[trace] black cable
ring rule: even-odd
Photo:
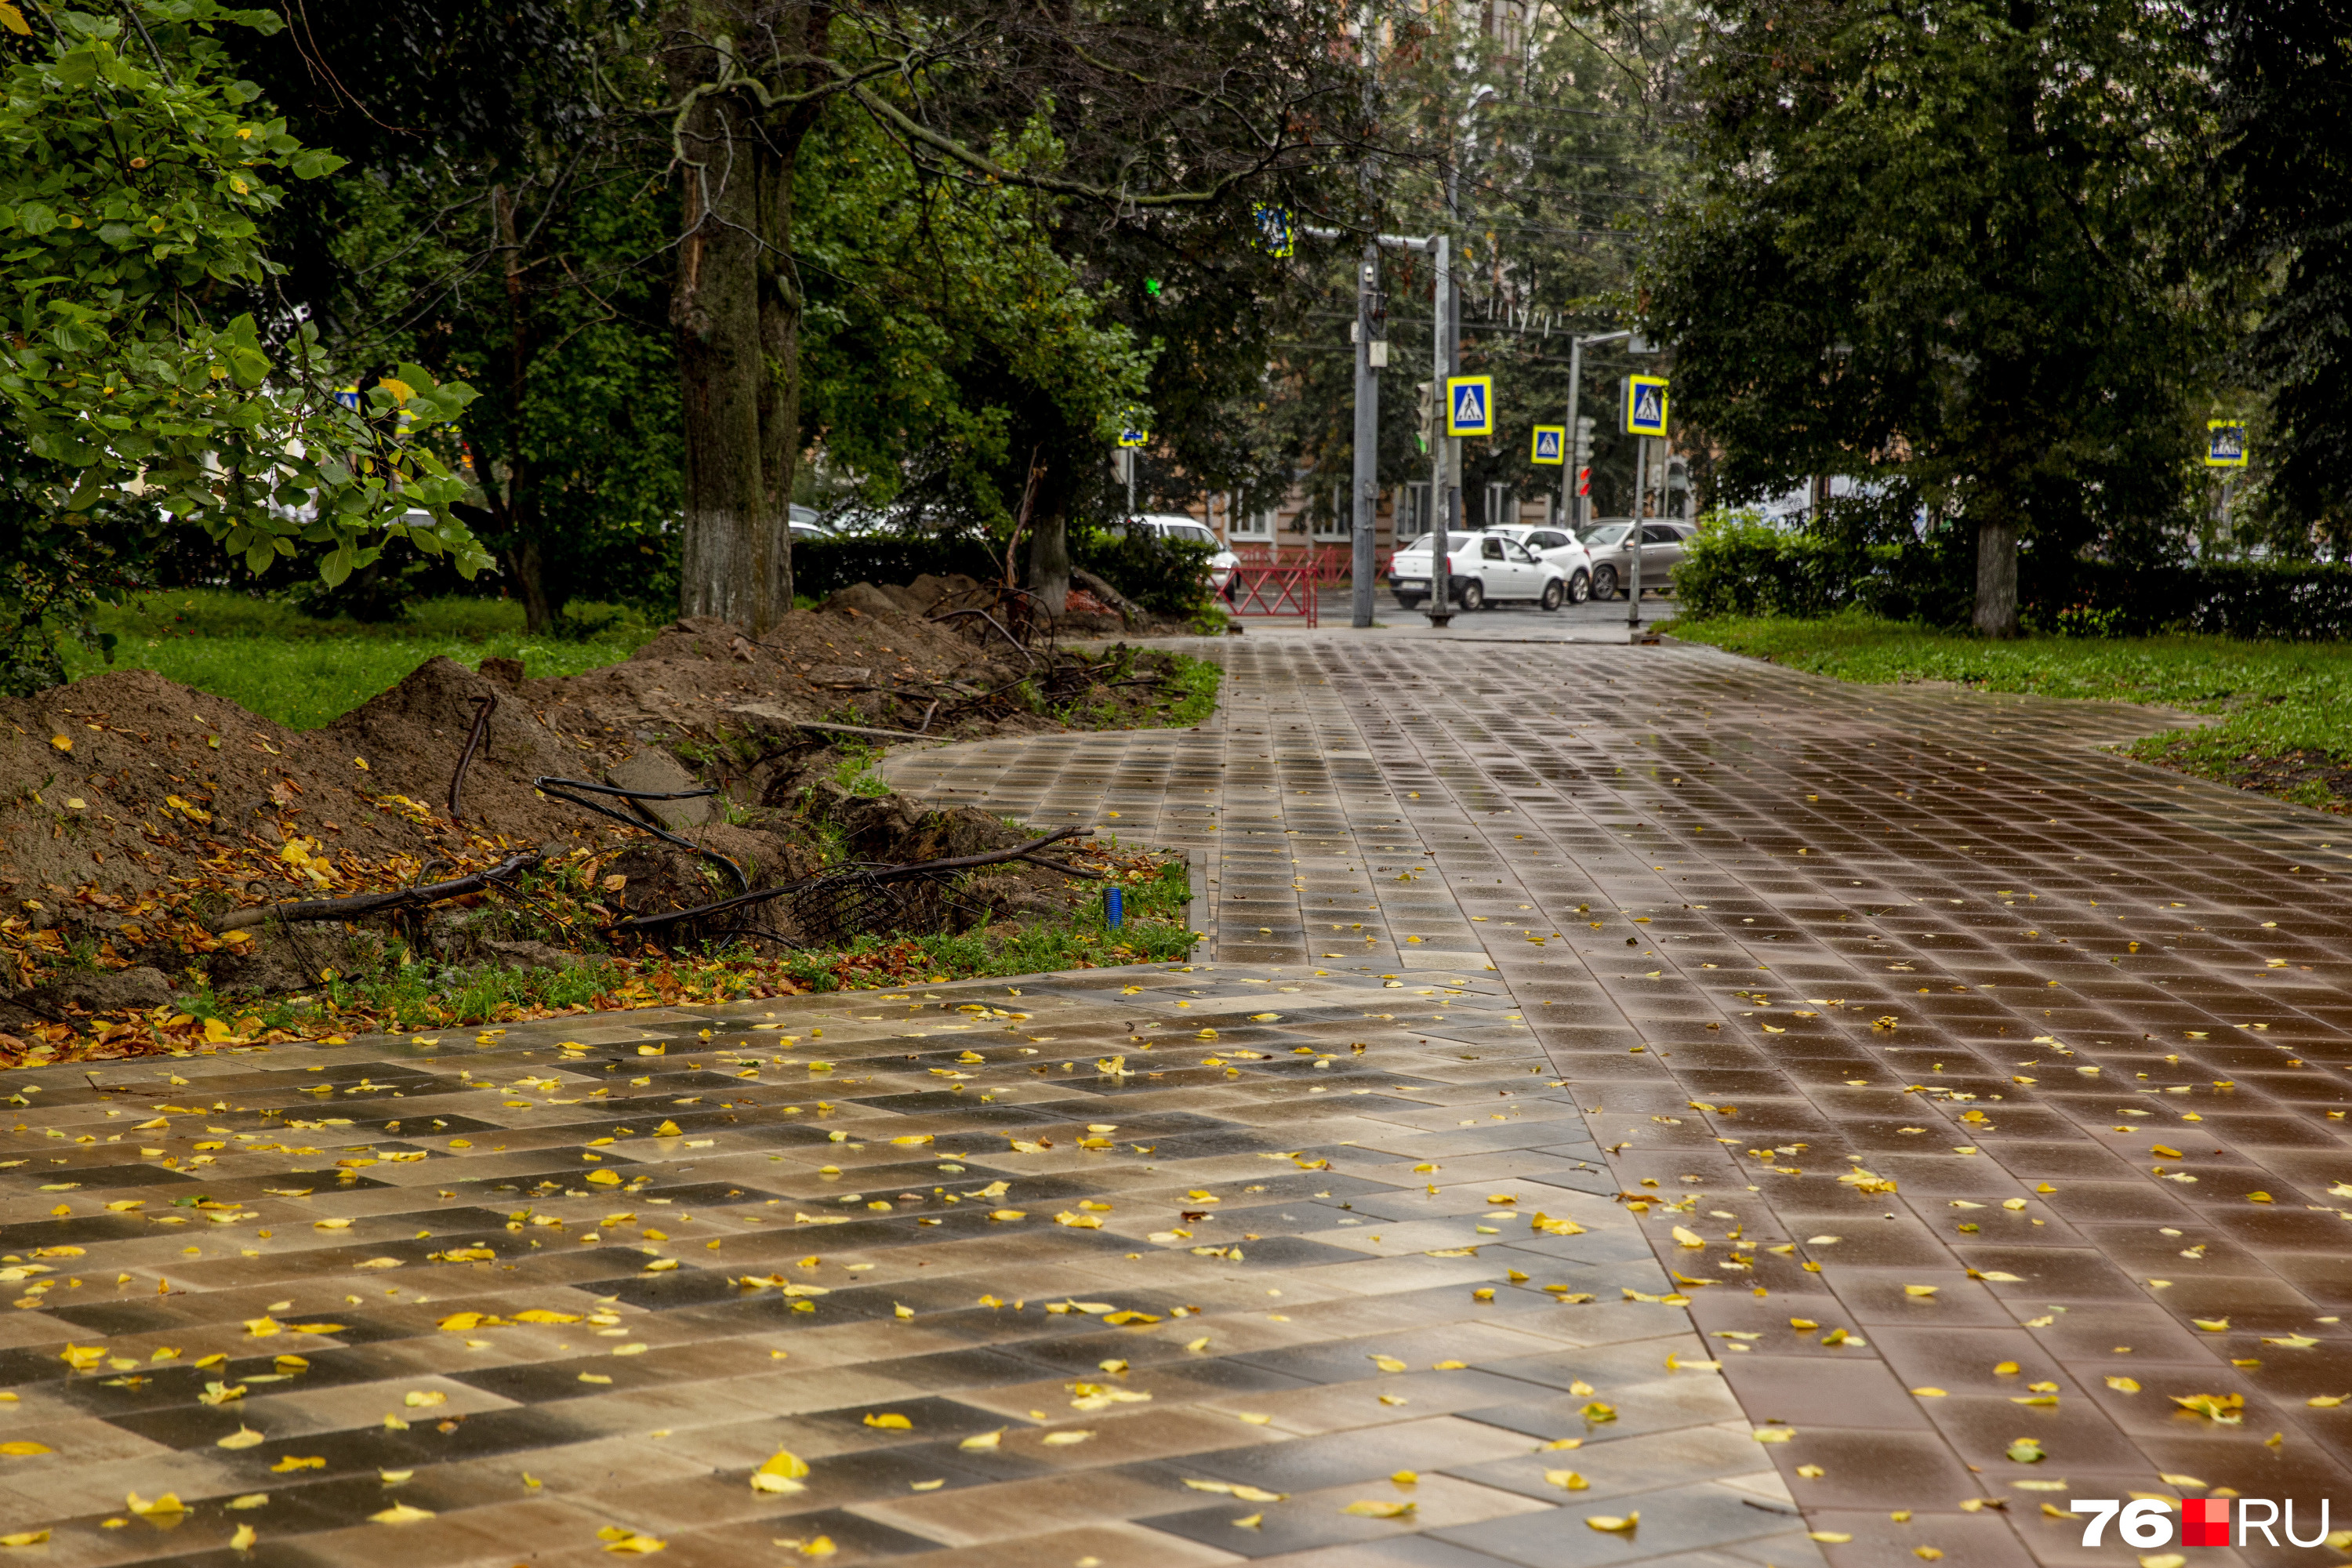
[[[738,885],[740,893],[750,893],[751,884],[741,866],[730,858],[703,847],[652,823],[565,792],[572,788],[634,800],[673,800],[708,797],[720,793],[715,785],[684,792],[638,791],[556,776],[541,776],[534,779],[534,787],[549,796],[616,820],[691,851],[725,868]]]

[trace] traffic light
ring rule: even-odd
[[[1435,383],[1427,381],[1416,383],[1417,436],[1423,452],[1427,453],[1436,437],[1438,412]]]
[[[1592,437],[1596,422],[1589,417],[1580,417],[1576,422],[1572,464],[1580,469],[1591,466],[1592,452]]]

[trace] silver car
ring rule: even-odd
[[[1610,600],[1633,582],[1633,519],[1600,519],[1581,531],[1581,540],[1591,557],[1592,598]],[[1670,587],[1672,568],[1685,556],[1688,540],[1696,532],[1695,524],[1670,520],[1648,520],[1641,524],[1642,558],[1640,577],[1644,593],[1655,593]]]

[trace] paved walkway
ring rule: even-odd
[[[1825,684],[1699,650],[1253,636],[1226,645],[1228,704],[1204,730],[950,748],[892,758],[899,786],[1053,822],[1080,819],[1196,851],[1209,946],[1199,964],[556,1023],[11,1075],[0,1180],[0,1277],[21,1292],[1,1330],[0,1528],[48,1538],[5,1552],[47,1563],[583,1563],[661,1543],[669,1563],[1282,1564],[2125,1563],[2043,1510],[2074,1496],[2242,1495],[2339,1500],[2352,1420],[2344,1190],[2346,824],[2143,770],[2092,748],[2152,723],[2137,711]]]

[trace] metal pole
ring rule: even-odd
[[[1379,381],[1372,364],[1373,308],[1379,282],[1379,243],[1368,237],[1361,257],[1358,301],[1350,574],[1352,626],[1370,627],[1374,617],[1374,571],[1378,491]],[[1361,106],[1367,126],[1372,122],[1377,107],[1375,14],[1369,2],[1360,10]],[[1371,213],[1376,174],[1373,158],[1368,153],[1359,168],[1360,189],[1368,217]]]
[[[1638,627],[1641,624],[1641,602],[1643,584],[1643,536],[1646,520],[1644,509],[1647,501],[1651,437],[1642,437],[1638,439],[1634,515],[1633,524],[1632,566],[1629,597],[1628,627]]]
[[[1439,235],[1434,247],[1433,338],[1433,373],[1440,406],[1440,427],[1433,442],[1431,498],[1432,576],[1428,615],[1431,626],[1443,630],[1451,619],[1449,555],[1451,510],[1448,493],[1449,462],[1453,443],[1443,435],[1448,395],[1444,385],[1454,357],[1449,341],[1451,322],[1449,305],[1452,289],[1450,235]]]
[[[1374,552],[1378,489],[1378,435],[1379,380],[1371,363],[1372,310],[1378,273],[1378,244],[1365,244],[1360,275],[1356,342],[1351,561],[1351,626],[1360,628],[1373,626]]]
[[[1131,520],[1136,514],[1136,502],[1135,499],[1136,482],[1137,451],[1131,447],[1123,447],[1121,453],[1125,472],[1127,497],[1127,513]]]
[[[1576,484],[1579,465],[1578,426],[1580,388],[1581,354],[1585,340],[1571,335],[1570,368],[1570,385],[1567,401],[1566,429],[1563,438],[1566,448],[1562,486],[1561,515],[1572,533],[1578,527]]]

